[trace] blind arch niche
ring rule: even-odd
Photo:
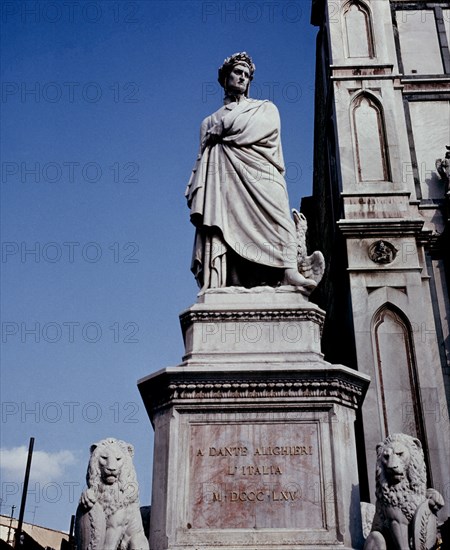
[[[354,0],[347,3],[343,9],[343,21],[345,41],[345,50],[347,58],[372,58],[375,56],[371,17],[369,8],[364,4],[358,0]]]
[[[419,391],[412,328],[410,323],[406,316],[394,305],[386,303],[374,315],[372,323],[372,336],[374,347],[376,395],[381,423],[381,432],[383,438],[392,433],[402,432],[418,438],[424,443],[425,439],[424,434],[423,415]]]
[[[385,127],[382,107],[377,98],[366,92],[357,95],[352,102],[351,106],[352,114],[352,121],[356,161],[357,177],[358,181],[362,182],[379,181],[390,181],[390,175]]]

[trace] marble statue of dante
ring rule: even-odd
[[[280,135],[280,118],[276,106],[268,100],[257,100],[248,98],[249,86],[256,68],[250,57],[243,51],[227,58],[219,70],[219,82],[225,91],[224,105],[202,122],[200,134],[200,152],[186,191],[191,220],[196,228],[192,265],[192,270],[202,290],[229,286],[294,285],[310,292],[317,282],[303,276],[297,268],[297,241],[295,225],[291,218],[284,174],[284,166]]]

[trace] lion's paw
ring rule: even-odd
[[[82,492],[80,499],[80,504],[85,507],[83,508],[90,509],[91,509],[97,501],[97,495],[96,491],[92,488],[88,488]]]

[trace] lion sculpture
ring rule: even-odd
[[[364,550],[425,550],[436,548],[437,524],[436,513],[445,504],[442,497],[435,489],[427,489],[426,469],[422,447],[419,440],[408,435],[400,433],[390,435],[381,443],[377,445],[376,480],[376,509],[370,533],[364,545]]]
[[[76,516],[76,534],[77,550],[149,550],[149,544],[144,533],[140,511],[137,479],[132,460],[134,449],[132,445],[113,438],[107,438],[91,446],[90,450],[91,454],[86,477],[87,485],[80,498]]]

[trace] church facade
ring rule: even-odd
[[[447,507],[440,519],[449,517],[450,485],[450,435],[449,424],[450,378],[449,292],[450,270],[449,212],[450,138],[450,9],[448,1],[368,0],[312,0],[312,24],[318,26],[315,105],[314,172],[313,195],[302,200],[302,210],[309,220],[309,249],[322,249],[328,262],[326,276],[312,298],[328,313],[323,338],[325,358],[334,363],[342,363],[369,375],[371,382],[357,425],[359,475],[362,500],[374,501],[376,445],[390,433],[403,432],[416,437],[422,442],[429,472],[429,484],[443,494]]]

